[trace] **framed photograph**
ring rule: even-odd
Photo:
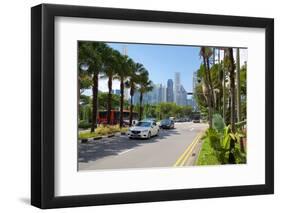
[[[40,208],[52,208],[174,200],[269,194],[274,193],[274,20],[269,18],[261,18],[140,10],[43,4],[31,8],[31,90],[32,130],[31,149],[31,204]]]

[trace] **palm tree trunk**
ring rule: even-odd
[[[231,111],[231,132],[234,133],[235,131],[235,99],[236,101],[235,92],[235,69],[233,55],[233,50],[232,48],[228,48],[229,54],[229,69],[230,87],[230,91],[231,103],[230,107]],[[235,158],[233,153],[234,151],[235,146],[235,142],[232,138],[231,140],[230,143],[230,150],[229,159],[229,163],[235,163]]]
[[[124,81],[123,77],[121,77],[120,82],[120,91],[121,95],[120,96],[120,112],[119,125],[121,129],[123,126],[123,110],[124,94]]]
[[[237,91],[237,122],[240,122],[241,120],[241,104],[240,83],[240,53],[239,48],[237,48],[236,57],[236,75]],[[238,141],[240,145],[240,148],[241,152],[245,153],[245,149],[244,145],[243,140],[240,139],[240,141]]]
[[[93,81],[92,90],[92,94],[93,98],[92,103],[93,110],[92,111],[92,121],[91,132],[94,132],[96,127],[97,127],[97,121],[98,105],[98,73],[94,73],[92,80]]]
[[[142,113],[143,109],[142,108],[143,94],[144,93],[140,92],[140,101],[139,105],[140,103],[139,110],[139,121],[143,120],[142,119]]]
[[[225,123],[228,123],[227,114],[227,102],[228,104],[226,89],[226,74],[228,70],[229,69],[225,67],[227,66],[223,66],[223,118]],[[224,51],[224,59],[227,58],[227,52],[225,48]]]
[[[132,126],[133,114],[133,106],[134,108],[133,103],[133,94],[134,96],[133,88],[131,88],[130,91],[130,98],[131,96],[130,101],[130,112],[129,125]]]
[[[109,89],[108,93],[107,108],[107,123],[108,125],[111,124],[111,112],[112,104],[111,106],[112,96],[112,76],[108,76],[108,91]]]
[[[210,64],[209,59],[207,56],[206,58],[207,72],[208,80],[210,88],[210,96],[212,108],[213,109],[215,108],[214,93],[213,85],[210,72]]]
[[[237,50],[236,57],[236,79],[237,87],[236,85],[237,89],[237,122],[240,122],[241,120],[241,104],[240,87],[240,53],[239,48],[235,49]]]
[[[212,111],[211,94],[210,85],[208,71],[209,73],[208,67],[209,69],[208,60],[206,59],[205,52],[205,47],[202,47],[203,59],[205,78],[207,80],[205,80],[207,92],[207,98],[208,110],[208,114],[209,128],[212,128]]]
[[[235,93],[235,68],[233,56],[233,50],[232,48],[228,48],[229,54],[230,67],[229,72],[230,84],[230,88],[231,106],[231,131],[234,132],[235,132],[235,120],[236,122],[235,115],[236,117],[235,110],[235,102],[236,98]]]
[[[80,115],[80,76],[78,76],[77,81],[77,116],[78,114],[77,118],[77,122],[79,125],[79,120],[81,120],[80,117],[79,113]]]

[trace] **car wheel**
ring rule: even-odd
[[[152,138],[151,137],[151,132],[149,132],[147,138],[148,139]]]

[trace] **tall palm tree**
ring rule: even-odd
[[[78,43],[79,52],[78,63],[81,64],[86,64],[88,68],[84,70],[91,78],[92,82],[92,86],[91,84],[92,90],[92,121],[91,132],[94,132],[97,125],[98,102],[98,80],[99,74],[102,70],[103,68],[103,64],[102,53],[104,50],[106,46],[104,43],[98,42],[85,42],[83,41]]]
[[[146,93],[153,90],[153,85],[151,80],[149,80],[149,76],[148,71],[147,72],[146,70],[142,72],[139,77],[139,90],[140,94],[139,107],[139,120],[142,120],[143,107],[142,105],[143,97],[144,93]]]
[[[203,59],[204,71],[205,75],[204,78],[204,82],[206,85],[207,99],[208,109],[208,113],[209,127],[212,128],[212,118],[214,101],[212,81],[210,73],[209,60],[212,54],[212,50],[209,48],[205,47],[201,47],[200,54],[200,55]]]
[[[240,51],[238,47],[236,50],[237,51],[236,54],[236,75],[237,91],[237,122],[240,122],[241,120],[241,94],[240,89],[241,91],[240,82]]]
[[[235,115],[236,117],[235,108],[235,102],[236,98],[235,93],[235,67],[233,55],[233,48],[226,48],[227,54],[227,64],[229,72],[230,88],[230,107],[231,117],[230,121],[231,127],[231,132],[234,133],[235,133],[236,129],[235,128]],[[233,152],[233,151],[235,147],[235,141],[232,139],[231,138],[230,145],[230,150],[229,159],[229,163],[235,163],[235,158]]]
[[[118,61],[118,54],[119,52],[107,46],[104,51],[103,53],[104,63],[104,71],[103,69],[104,75],[100,77],[103,78],[108,78],[107,85],[108,83],[108,87],[107,106],[107,124],[111,124],[111,119],[112,101],[112,85],[113,79],[116,74],[117,65]]]
[[[120,83],[120,110],[119,125],[121,129],[123,125],[123,116],[124,98],[124,94],[125,82],[127,78],[131,75],[133,65],[133,61],[128,56],[124,55],[122,55],[118,52],[119,53],[117,56],[117,68],[116,72],[117,74],[114,79],[118,79]]]
[[[133,115],[133,107],[134,109],[133,101],[133,97],[137,88],[137,86],[140,80],[140,75],[141,77],[142,73],[146,72],[146,71],[143,65],[139,63],[135,63],[137,64],[133,64],[132,69],[132,71],[130,77],[126,83],[127,88],[131,89],[130,90],[130,110],[129,123],[130,127],[132,125]]]

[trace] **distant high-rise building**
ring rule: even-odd
[[[166,94],[166,89],[165,85],[163,85],[162,90],[162,102],[166,102],[167,101],[166,98],[167,97]]]
[[[192,97],[193,103],[193,108],[196,112],[198,109],[198,108],[195,98],[196,88],[199,82],[199,80],[197,76],[197,72],[195,72],[197,71],[193,72],[193,93]]]
[[[178,102],[177,104],[182,106],[186,106],[187,104],[187,93],[183,86],[181,85],[180,84],[180,89],[178,93]]]
[[[173,81],[172,79],[168,79],[167,83],[166,96],[166,101],[169,102],[174,102],[174,96]]]
[[[158,103],[163,102],[163,89],[161,88],[163,88],[161,83],[158,88]]]
[[[180,74],[179,72],[175,72],[175,77],[174,82],[175,80],[174,95],[175,93],[174,98],[174,102],[179,105],[180,105],[180,86],[181,88]]]

